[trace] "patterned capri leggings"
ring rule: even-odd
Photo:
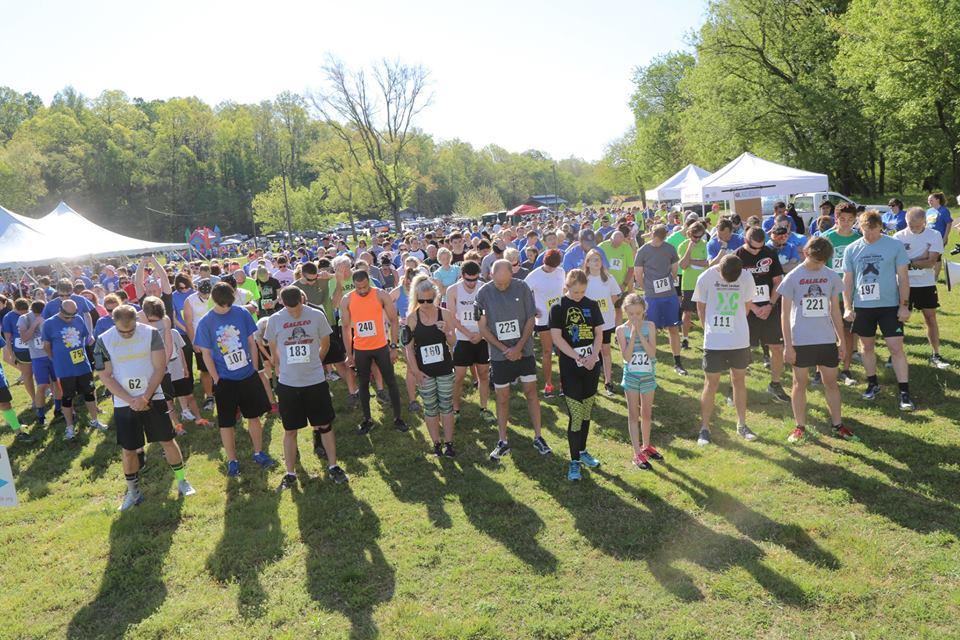
[[[443,414],[453,413],[453,403],[454,373],[434,377],[426,377],[426,381],[417,387],[423,403],[424,416],[433,417]]]

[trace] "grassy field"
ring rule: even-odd
[[[766,370],[751,366],[749,418],[760,440],[749,444],[735,438],[733,409],[720,407],[714,447],[696,447],[699,351],[686,352],[692,375],[682,379],[664,367],[656,400],[654,441],[667,457],[652,473],[631,468],[623,398],[599,400],[589,448],[604,464],[577,485],[566,482],[564,455],[537,456],[521,396],[514,397],[511,433],[515,452],[498,466],[485,459],[496,438],[494,428],[481,423],[471,392],[457,436],[460,455],[453,461],[427,457],[427,434],[420,419],[408,435],[380,426],[367,438],[353,434],[360,412],[344,409],[342,384],[336,386],[338,449],[351,484],[339,487],[322,478],[305,433],[301,477],[310,476],[300,492],[277,494],[280,472],[255,470],[246,434],[239,434],[244,475],[228,482],[216,430],[193,429],[181,442],[198,496],[180,501],[158,447],[149,447],[144,505],[120,516],[116,511],[124,486],[114,434],[82,432],[76,444],[61,441],[62,423],[39,431],[43,443],[13,447],[9,430],[0,439],[11,455],[21,506],[0,511],[0,638],[521,638],[960,638],[960,457],[958,371],[935,371],[926,365],[928,348],[915,318],[908,331],[912,387],[919,411],[902,416],[895,407],[892,370],[880,370],[885,393],[874,405],[860,399],[861,386],[843,389],[846,420],[863,442],[839,442],[824,432],[825,410],[820,391],[812,392],[811,424],[820,430],[802,446],[786,445],[791,412],[765,394]],[[960,363],[959,296],[943,291],[943,356]],[[565,415],[560,400],[542,402],[547,439],[559,453],[565,450]],[[272,456],[281,458],[281,426],[271,418],[266,435]],[[18,409],[26,409],[23,387],[13,388]]]

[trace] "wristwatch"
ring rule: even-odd
[[[395,343],[390,343],[388,346],[390,349],[397,350],[399,349],[399,345]]]

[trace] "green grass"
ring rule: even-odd
[[[960,636],[960,460],[958,372],[931,370],[926,364],[927,347],[915,317],[908,331],[912,386],[920,410],[904,417],[895,409],[892,371],[880,370],[886,391],[875,405],[860,400],[861,387],[843,389],[845,416],[863,443],[838,442],[822,432],[826,414],[820,390],[812,392],[811,424],[820,430],[802,446],[787,446],[791,412],[763,394],[767,373],[758,364],[751,367],[749,417],[761,440],[749,445],[735,438],[733,409],[720,407],[712,448],[696,448],[698,365],[685,380],[662,367],[656,402],[654,440],[668,459],[652,473],[631,469],[623,399],[600,399],[589,448],[605,464],[576,485],[566,482],[563,455],[541,458],[532,448],[524,404],[518,393],[512,404],[514,453],[498,467],[485,460],[496,430],[480,423],[473,392],[458,430],[459,456],[455,461],[429,459],[422,421],[407,435],[379,426],[368,439],[352,434],[359,412],[346,410],[337,384],[338,448],[351,484],[338,487],[318,477],[322,468],[302,435],[304,489],[278,496],[279,470],[264,474],[249,463],[249,438],[239,433],[244,474],[239,482],[227,482],[217,432],[195,429],[181,442],[198,495],[181,502],[157,447],[151,446],[143,484],[147,501],[124,516],[116,512],[124,487],[114,435],[83,432],[76,445],[61,442],[62,425],[43,430],[43,444],[16,446],[7,430],[0,439],[10,450],[22,505],[0,511],[0,638],[446,638],[955,638]],[[957,295],[943,292],[944,357],[960,363]],[[566,417],[559,400],[542,402],[547,438],[562,455]],[[272,456],[281,457],[281,426],[270,419],[266,436]],[[25,409],[23,387],[13,388],[18,408]]]

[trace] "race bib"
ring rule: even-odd
[[[597,301],[600,308],[603,313],[606,313],[608,308],[608,299],[606,298],[602,298]]]
[[[733,316],[727,315],[714,314],[710,319],[710,328],[713,333],[722,334],[733,334]]]
[[[611,258],[610,261],[610,270],[615,271],[620,271],[622,268],[622,260],[618,258]]]
[[[123,383],[124,388],[131,396],[141,396],[145,393],[148,380],[143,377],[132,377],[124,380]]]
[[[769,286],[765,284],[761,285],[755,285],[755,293],[752,302],[757,303],[768,302],[770,301]]]
[[[502,341],[505,340],[519,339],[521,335],[519,327],[519,321],[516,319],[496,323],[496,331],[498,339]]]
[[[14,339],[14,345],[15,349],[21,350],[25,350],[29,348],[28,344],[24,342],[19,336]]]
[[[833,270],[838,271],[843,271],[843,257],[841,253],[840,255],[833,258]]]
[[[653,287],[654,293],[665,293],[671,291],[671,281],[669,277],[664,278],[653,280]]]
[[[674,276],[673,281],[673,285],[675,288],[680,286],[681,282],[680,276],[678,275],[679,276]]]
[[[801,306],[802,316],[808,318],[813,318],[826,317],[828,314],[828,305],[826,296],[811,296],[802,298]]]
[[[246,351],[239,349],[241,350],[231,351],[224,355],[224,359],[226,366],[229,371],[235,371],[244,368],[248,363]]]
[[[652,373],[653,369],[652,363],[648,354],[644,351],[632,353],[628,361],[626,361],[626,370],[630,373]]]
[[[860,285],[858,289],[859,297],[861,301],[878,301],[880,298],[879,283],[866,283]]]
[[[367,320],[365,321],[360,321],[356,323],[356,334],[360,337],[372,337],[376,336],[376,325],[374,320]]]
[[[33,342],[33,347],[36,349],[40,349],[42,350],[44,348],[43,341],[42,337],[38,335],[34,337]]]
[[[427,365],[442,362],[443,360],[443,345],[438,343],[420,347],[420,352],[422,364]]]
[[[72,363],[76,365],[83,363],[86,359],[86,354],[84,349],[80,348],[78,349],[74,349],[69,351],[70,358]]]
[[[310,345],[306,344],[290,344],[285,346],[286,364],[308,364],[310,361]]]
[[[580,358],[586,358],[590,357],[593,353],[592,345],[589,345],[581,347],[575,347],[574,349]]]

